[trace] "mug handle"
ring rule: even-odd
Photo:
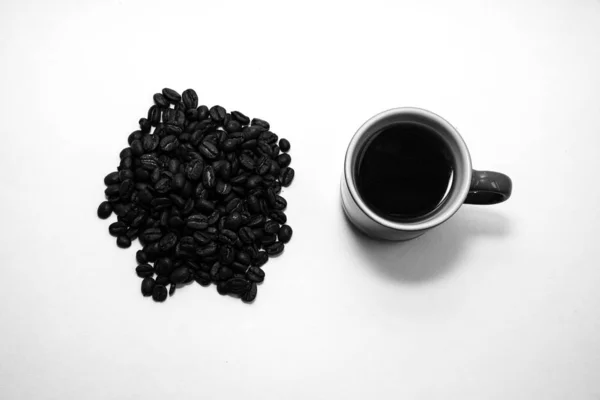
[[[481,171],[473,170],[470,188],[464,204],[472,204],[487,205],[500,203],[507,200],[511,196],[512,190],[512,180],[506,175],[498,172],[488,171]]]

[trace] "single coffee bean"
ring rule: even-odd
[[[232,192],[232,187],[229,183],[218,180],[215,189],[216,193],[222,196],[225,196]]]
[[[152,295],[154,287],[155,287],[155,281],[152,277],[147,277],[143,279],[141,286],[141,291],[143,296],[147,297]]]
[[[144,242],[149,243],[155,242],[161,239],[162,235],[161,229],[153,227],[154,228],[149,228],[143,231],[141,235],[141,238]]]
[[[200,214],[194,214],[187,217],[186,222],[186,226],[190,229],[195,231],[198,230],[202,230],[206,229],[209,225],[207,219],[204,215]]]
[[[175,284],[179,284],[184,283],[188,279],[190,274],[190,270],[186,267],[178,267],[170,274],[170,278],[171,282]]]
[[[284,243],[288,243],[289,242],[291,238],[293,233],[292,228],[288,225],[283,224],[278,233],[279,242],[280,241]]]
[[[227,292],[238,295],[242,295],[250,289],[250,282],[242,278],[232,278],[228,280],[227,279],[226,284]]]
[[[212,120],[216,122],[220,122],[224,120],[226,114],[226,110],[222,107],[218,105],[216,105],[209,109],[209,114]]]
[[[261,267],[267,262],[269,257],[266,251],[259,251],[257,255],[253,260],[251,264],[253,266],[257,267]]]
[[[174,284],[170,284],[169,291],[169,297],[173,296],[176,291],[177,286]]]
[[[216,186],[216,177],[215,172],[212,166],[209,165],[204,168],[202,180],[204,187],[208,188],[212,188]]]
[[[209,244],[212,240],[208,233],[204,232],[194,232],[193,237],[196,242],[201,246],[203,246]]]
[[[169,276],[158,276],[155,280],[157,285],[161,285],[165,286],[169,284],[170,283],[170,279]]]
[[[153,300],[157,302],[163,302],[166,300],[167,296],[167,290],[165,286],[157,284],[158,285],[155,285],[153,289],[152,296]]]
[[[233,271],[229,267],[225,266],[222,266],[219,271],[218,278],[221,280],[226,280],[230,279],[233,275]]]
[[[148,114],[147,118],[153,126],[155,126],[159,123],[160,123],[162,113],[160,108],[156,106],[151,106],[149,110],[148,109]]]
[[[204,157],[210,160],[215,159],[216,159],[219,154],[219,150],[215,144],[206,140],[204,140],[200,146],[198,148],[199,153]]]
[[[170,276],[170,275],[174,268],[172,259],[167,257],[163,257],[165,258],[160,258],[156,260],[154,267],[157,275],[164,276]]]
[[[178,238],[177,237],[175,233],[171,232],[169,233],[168,233],[160,239],[159,244],[161,251],[165,252],[173,248],[177,243]]]
[[[257,282],[259,283],[264,281],[265,273],[261,268],[253,266],[251,266],[246,273],[246,278],[251,281],[253,282]]]
[[[165,152],[170,152],[174,150],[179,146],[179,142],[176,136],[174,135],[170,135],[165,137],[160,141],[160,149]]]
[[[117,237],[125,234],[128,228],[128,227],[124,222],[120,221],[116,222],[115,222],[110,225],[109,226],[109,232],[112,236]]]
[[[193,276],[193,278],[196,282],[202,286],[206,286],[210,285],[211,281],[211,279],[210,274],[204,271],[196,271]]]
[[[164,108],[168,108],[169,107],[169,103],[167,99],[161,94],[163,93],[156,93],[155,95],[154,93],[153,99],[155,103],[158,107]]]
[[[198,106],[198,97],[196,93],[193,89],[186,89],[182,94],[182,100],[187,110],[188,109],[196,109]]]
[[[172,103],[177,103],[182,100],[181,99],[181,95],[179,93],[172,89],[168,88],[162,88],[162,93],[167,100]]]
[[[218,237],[218,240],[222,243],[228,244],[232,244],[235,243],[238,238],[237,234],[234,231],[226,229],[222,229]]]
[[[285,224],[287,221],[287,217],[285,213],[283,211],[275,210],[276,211],[272,211],[269,215],[270,218],[281,224]]]
[[[247,244],[252,243],[255,241],[255,237],[251,227],[246,226],[241,228],[238,233],[239,238],[242,242]]]
[[[256,125],[268,130],[270,127],[269,123],[267,121],[257,118],[253,118],[251,122],[251,125]]]
[[[257,295],[257,284],[254,282],[252,282],[247,292],[243,294],[241,298],[243,302],[248,303],[250,303],[254,301]]]
[[[202,173],[204,168],[204,164],[202,160],[203,159],[197,158],[199,159],[193,159],[187,164],[186,171],[187,178],[193,181],[200,179]]]
[[[224,265],[228,265],[232,263],[235,259],[235,251],[232,246],[228,245],[224,245],[220,247],[219,252],[219,258],[220,262]]]
[[[154,271],[153,267],[147,264],[142,264],[136,267],[136,273],[139,277],[143,278],[147,277],[151,277],[154,275]]]
[[[129,248],[131,245],[131,240],[126,236],[119,236],[117,239],[117,246],[121,248]]]
[[[213,242],[210,243],[200,248],[196,251],[196,254],[201,257],[206,257],[214,254],[217,252],[218,248],[217,244]]]
[[[270,221],[266,222],[264,229],[266,233],[272,234],[276,234],[280,231],[280,227],[279,223],[273,220],[268,220]]]
[[[290,185],[294,178],[294,176],[295,172],[293,168],[289,167],[285,168],[283,168],[281,172],[281,182],[282,186],[287,187]]]
[[[284,251],[284,244],[281,242],[276,242],[267,246],[265,249],[269,256],[276,256],[280,254]]]
[[[291,147],[290,143],[287,139],[283,138],[279,140],[279,146],[282,152],[289,152]]]
[[[242,251],[236,253],[235,261],[239,262],[241,264],[246,266],[250,265],[251,259],[249,254]]]
[[[291,162],[291,157],[289,154],[285,153],[283,154],[282,154],[277,157],[277,161],[281,168],[284,168],[289,166]]]
[[[138,250],[136,253],[136,261],[140,264],[145,264],[148,262],[148,258],[146,254],[143,250]]]
[[[102,219],[106,219],[109,218],[113,211],[113,208],[110,202],[106,201],[103,201],[98,208],[97,213],[98,217]]]
[[[231,114],[232,117],[241,124],[244,125],[248,125],[250,122],[250,118],[249,118],[245,115],[242,113],[238,111],[232,111]]]

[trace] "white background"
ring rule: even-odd
[[[104,1],[3,1],[0,5],[0,156],[3,222],[0,234],[0,399],[239,399],[600,399],[600,179],[600,0],[425,1],[305,2]],[[152,102],[152,94],[166,86],[177,89],[196,88],[202,104],[219,105],[270,121],[273,131],[291,140],[296,179],[285,195],[294,236],[283,256],[266,264],[267,277],[253,305],[218,295],[214,287],[187,286],[162,305],[142,297],[134,270],[137,245],[128,250],[118,249],[106,230],[111,221],[98,220],[95,209],[103,199],[103,177],[118,165],[118,153]],[[338,189],[345,147],[358,126],[377,112],[397,106],[422,106],[443,116],[459,129],[471,151],[474,168],[503,171],[514,179],[514,196],[506,203],[492,207],[464,206],[450,222],[416,240],[402,244],[374,242],[356,234],[342,216]]]

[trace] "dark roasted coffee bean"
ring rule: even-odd
[[[145,264],[141,264],[136,267],[136,273],[139,277],[143,278],[148,277],[152,277],[154,274],[154,270],[151,265]]]
[[[242,127],[240,123],[236,120],[229,120],[224,127],[227,132],[230,133],[237,132],[241,131]]]
[[[218,236],[218,240],[223,243],[228,244],[233,244],[238,238],[236,233],[235,232],[228,229],[223,229]]]
[[[233,211],[227,218],[225,222],[225,227],[230,230],[235,231],[237,231],[240,227],[242,223],[241,215],[238,211]]]
[[[129,248],[131,245],[131,240],[126,236],[119,236],[116,242],[118,247],[123,248]]]
[[[271,167],[271,159],[266,156],[262,156],[257,160],[256,165],[256,172],[260,175],[264,175],[268,173],[270,171]]]
[[[202,105],[197,108],[198,114],[198,119],[199,121],[207,119],[209,116],[209,110],[207,106],[203,105]]]
[[[107,186],[105,190],[105,195],[110,198],[115,197],[117,197],[118,199],[120,186],[119,184],[113,184],[108,186]]]
[[[291,146],[289,141],[287,139],[283,138],[279,140],[279,146],[281,150],[281,151],[286,152],[290,151]]]
[[[204,168],[202,179],[202,180],[204,187],[209,188],[213,188],[216,184],[216,177],[215,172],[212,166],[209,165]]]
[[[124,235],[127,231],[128,227],[127,226],[124,222],[118,221],[119,222],[115,222],[110,225],[109,226],[109,232],[111,235],[116,237]]]
[[[170,135],[165,137],[160,141],[160,149],[165,152],[170,152],[174,150],[179,146],[179,142],[175,135]]]
[[[200,179],[204,168],[204,164],[202,160],[203,159],[198,158],[194,159],[189,162],[186,168],[186,174],[188,178],[189,179],[193,181]]]
[[[284,251],[284,243],[280,242],[275,242],[275,243],[268,245],[265,249],[269,256],[276,256],[280,254]]]
[[[148,258],[146,254],[143,250],[138,250],[136,253],[136,261],[141,264],[144,264],[148,262]]]
[[[142,155],[144,152],[144,150],[143,145],[141,140],[134,140],[131,144],[132,154],[137,157],[138,156]]]
[[[253,118],[251,122],[251,125],[256,125],[268,130],[270,127],[269,123],[267,121],[257,118]]]
[[[275,198],[275,202],[274,206],[275,210],[285,210],[287,207],[287,201],[282,196],[276,195]],[[273,193],[275,193],[275,189],[271,189],[273,190]]]
[[[130,180],[135,178],[135,175],[133,171],[126,169],[128,170],[122,170],[118,172],[119,181],[123,182],[124,181],[130,179]]]
[[[119,166],[120,169],[131,169],[133,166],[133,161],[132,157],[129,157],[122,159]]]
[[[173,296],[175,294],[177,286],[174,284],[170,284],[169,289],[169,297]]]
[[[266,233],[272,234],[276,234],[278,233],[280,229],[280,224],[273,220],[269,220],[265,225],[264,229]]]
[[[216,193],[222,196],[225,196],[232,192],[232,187],[229,183],[218,180],[215,189]]]
[[[246,273],[246,275],[247,279],[253,282],[257,282],[259,283],[264,281],[265,273],[260,267],[251,266]]]
[[[206,214],[212,213],[215,209],[215,206],[213,202],[202,198],[199,198],[195,203],[195,208],[200,211]]]
[[[245,185],[247,189],[252,189],[256,188],[260,185],[261,185],[263,179],[261,176],[257,175],[251,175],[247,180]]]
[[[257,295],[257,284],[254,282],[252,282],[250,287],[247,292],[243,294],[241,298],[243,302],[248,303],[250,303],[254,301]]]
[[[226,203],[225,208],[226,213],[230,213],[236,210],[239,210],[243,203],[241,199],[235,197]]]
[[[230,279],[233,275],[233,271],[229,267],[225,266],[222,266],[219,271],[218,276],[219,279],[222,280],[226,280]]]
[[[151,106],[148,112],[148,114],[147,118],[153,126],[156,126],[159,122],[160,124],[161,114],[161,110],[159,107],[155,106]]]
[[[228,245],[224,245],[220,247],[219,252],[219,258],[220,262],[224,265],[228,265],[232,263],[235,259],[235,251],[232,246]]]
[[[116,215],[120,217],[125,217],[131,210],[131,204],[129,203],[116,203],[114,204],[113,205],[113,210]]]
[[[156,274],[158,275],[165,276],[170,276],[171,272],[172,272],[174,267],[171,258],[160,258],[158,259],[157,259],[154,266]]]
[[[206,286],[210,285],[211,281],[211,277],[209,273],[201,270],[197,271],[195,271],[193,275],[193,279],[199,284],[202,286]]]
[[[170,279],[172,283],[176,284],[180,284],[186,282],[189,277],[190,272],[188,268],[184,267],[177,267],[170,275]]]
[[[257,255],[253,260],[251,264],[256,267],[261,267],[267,262],[269,257],[266,251],[259,251]]]
[[[214,243],[212,242],[200,248],[195,253],[201,257],[206,257],[214,254],[217,252],[218,246]]]
[[[204,140],[200,146],[198,148],[199,153],[204,157],[210,160],[215,159],[219,155],[219,151],[216,145],[210,141]]]
[[[199,232],[194,232],[193,237],[195,241],[199,243],[200,247],[206,245],[212,241],[212,240],[209,234],[205,232],[201,232],[197,231]]]
[[[259,213],[260,211],[260,204],[258,198],[252,195],[249,195],[246,201],[247,205],[249,211],[253,213]]]
[[[258,243],[262,242],[262,238],[264,237],[265,233],[263,229],[261,228],[253,228],[252,231],[255,237],[255,241]]]
[[[255,166],[255,165],[254,161],[250,155],[244,153],[240,155],[239,160],[239,161],[243,168],[250,171],[254,170]]]
[[[294,178],[294,176],[295,172],[293,168],[289,167],[287,168],[283,168],[281,172],[281,182],[282,186],[286,187],[290,185]]]
[[[243,143],[242,142],[241,148],[245,150],[252,150],[256,148],[257,146],[257,141],[254,139],[250,140],[248,140]]]
[[[243,275],[244,274],[245,274],[249,267],[248,266],[243,264],[236,261],[234,261],[230,266],[230,267],[234,273]]]
[[[181,95],[179,93],[172,89],[168,88],[162,88],[162,93],[167,100],[172,103],[177,103],[182,100],[181,99]]]
[[[281,211],[277,210],[270,212],[269,216],[271,219],[276,221],[281,224],[285,224],[287,221],[287,217],[285,213]]]
[[[221,281],[216,284],[217,289],[217,292],[222,295],[226,295],[228,293],[227,288],[228,290],[227,282],[225,281]]]
[[[140,159],[141,165],[144,169],[152,171],[157,168],[158,168],[159,164],[158,162],[158,158],[152,154],[145,154],[140,157]]]
[[[112,172],[109,174],[104,178],[104,182],[106,186],[110,186],[111,185],[120,183],[119,175],[119,171],[114,171],[116,172]]]
[[[218,105],[216,105],[209,109],[209,114],[212,120],[216,122],[220,122],[224,120],[226,113],[226,109]]]
[[[232,294],[241,295],[247,292],[250,288],[250,282],[242,278],[232,278],[226,281],[226,288],[227,292]]]
[[[172,232],[171,232],[169,233],[168,233],[160,239],[159,244],[161,251],[165,252],[173,248],[177,243],[178,238],[176,234]]]
[[[215,210],[207,217],[207,221],[209,225],[213,225],[216,224],[220,217],[220,213],[218,210]]]
[[[109,218],[112,213],[113,209],[112,204],[107,201],[103,201],[99,206],[97,212],[98,217],[102,219],[106,219]]]
[[[262,237],[261,240],[261,242],[265,247],[272,244],[276,242],[276,235],[272,234],[265,233]]]
[[[235,150],[238,145],[238,141],[235,139],[227,139],[222,143],[221,148],[226,152],[230,152],[235,151]]]
[[[257,214],[250,217],[250,218],[247,224],[248,227],[253,228],[262,227],[265,225],[266,219],[262,214]]]
[[[239,262],[241,264],[246,266],[250,265],[251,260],[250,256],[246,253],[242,251],[236,253],[235,261]]]
[[[165,286],[157,284],[158,285],[155,285],[153,289],[152,296],[153,300],[157,302],[163,302],[166,300],[167,296],[167,290]]]
[[[158,276],[156,279],[156,284],[165,286],[169,284],[170,283],[170,279],[169,276]]]
[[[154,93],[153,99],[156,105],[162,108],[167,108],[169,107],[169,103],[167,99],[164,97],[162,93],[156,93],[155,95]]]
[[[143,296],[147,297],[152,295],[153,290],[155,286],[155,280],[151,277],[147,277],[143,279],[141,286],[141,291]]]
[[[241,124],[243,125],[247,125],[250,123],[250,119],[245,115],[242,113],[238,111],[232,111],[231,114],[232,117]]]
[[[187,110],[188,109],[196,109],[198,106],[198,97],[196,93],[193,89],[186,89],[182,94],[182,100]]]
[[[284,168],[289,166],[291,162],[291,157],[289,154],[283,153],[285,154],[282,154],[277,157],[277,161],[281,168]]]
[[[190,229],[195,231],[199,230],[203,230],[207,228],[209,225],[205,216],[200,214],[194,214],[187,217],[186,222],[186,226]]]
[[[253,232],[251,228],[247,226],[241,228],[238,233],[239,239],[244,243],[252,243],[255,241],[255,237]]]
[[[143,231],[141,235],[142,240],[147,243],[150,243],[158,241],[162,237],[162,233],[160,229],[161,228],[156,228],[152,227],[154,228],[149,228]]]
[[[292,236],[293,232],[292,228],[288,225],[283,224],[278,233],[279,242],[280,241],[284,243],[288,243],[290,240]]]

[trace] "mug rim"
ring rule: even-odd
[[[344,176],[350,195],[359,208],[367,217],[383,226],[394,230],[409,231],[419,231],[434,227],[444,222],[457,212],[464,202],[468,194],[471,181],[472,169],[471,159],[467,146],[460,134],[450,123],[440,116],[425,109],[414,107],[398,107],[381,112],[368,119],[355,133],[348,146],[345,157],[344,166]],[[401,222],[389,220],[380,216],[367,206],[358,192],[354,178],[352,161],[355,154],[359,149],[358,144],[362,137],[367,134],[373,125],[383,119],[405,114],[418,115],[435,123],[443,128],[446,134],[451,136],[462,155],[462,166],[466,175],[462,181],[461,187],[458,188],[460,195],[456,197],[454,203],[429,219],[424,221],[412,222]]]

